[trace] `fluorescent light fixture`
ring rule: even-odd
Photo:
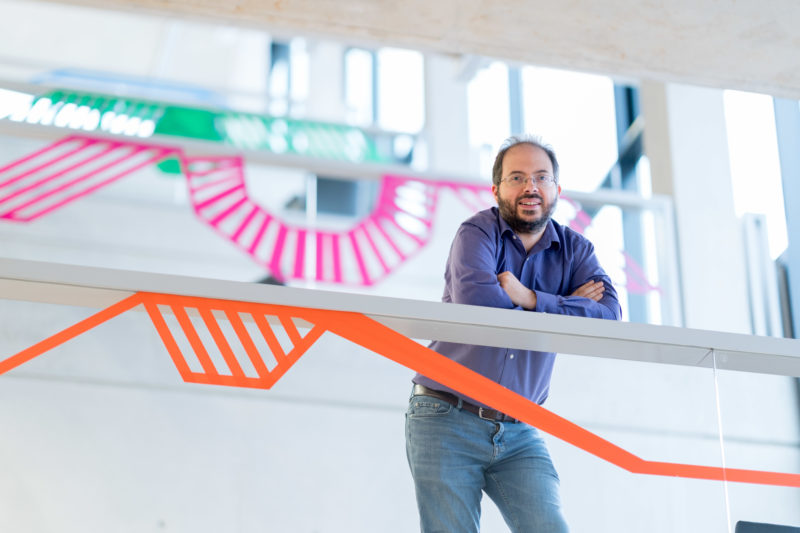
[[[0,119],[9,118],[12,120],[19,121],[23,120],[27,114],[34,99],[33,95],[12,90],[0,89]]]

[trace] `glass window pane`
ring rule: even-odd
[[[503,140],[510,135],[508,67],[503,62],[493,62],[486,68],[479,71],[473,78],[468,86],[468,100],[469,138],[471,146],[476,147],[480,150],[480,173],[487,176],[491,175],[491,168],[495,154]]]
[[[529,66],[522,69],[524,127],[526,132],[540,135],[556,149],[561,167],[562,185],[570,190],[591,191],[597,188],[617,159],[616,121],[613,83],[610,77]]]
[[[774,113],[772,96],[736,91],[724,91],[724,100],[734,198],[734,207],[738,216],[748,213],[764,214],[767,219],[770,255],[776,259],[786,248],[788,243]]]
[[[716,371],[724,457],[726,468],[799,475],[800,471],[800,411],[798,407],[798,380],[791,377],[721,370]],[[775,524],[787,526],[800,526],[800,507],[797,503],[800,491],[796,486],[789,486],[790,479],[775,479],[775,483],[727,482],[727,492],[732,523],[740,521]]]
[[[352,124],[367,125],[373,121],[373,68],[372,53],[363,49],[352,48],[345,53],[345,98],[347,110],[347,121]]]
[[[293,116],[303,116],[305,113],[305,104],[309,94],[309,56],[305,39],[293,39],[290,45],[290,97],[292,102],[291,111]]]
[[[378,89],[379,93],[378,102],[378,120],[380,128],[392,131],[415,133],[421,130],[424,124],[424,61],[421,53],[411,50],[391,48],[383,48],[378,53]]]

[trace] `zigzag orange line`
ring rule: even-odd
[[[0,375],[12,369],[73,338],[109,320],[138,305],[141,301],[141,297],[138,292],[103,310],[16,354],[0,362]]]
[[[792,487],[800,487],[800,474],[738,469],[645,460],[540,406],[500,385],[360,313],[243,302],[152,293],[138,293],[0,362],[0,375],[143,302],[152,318],[157,305],[212,308],[235,314],[244,312],[262,316],[266,314],[303,319],[316,325],[285,358],[280,358],[277,366],[267,378],[238,378],[234,376],[219,376],[218,385],[270,388],[291,366],[326,330],[448,386],[459,392],[540,429],[587,452],[633,473]],[[212,383],[208,376],[191,372],[175,359],[172,348],[178,349],[159,314],[154,323],[184,380],[200,383]]]

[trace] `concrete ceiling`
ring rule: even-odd
[[[538,0],[406,0],[402,1],[368,0],[54,0],[63,3],[185,18],[199,18],[283,32],[334,37],[347,42],[389,44],[445,53],[487,56],[533,64],[607,74],[625,79],[666,81],[754,91],[800,99],[800,3],[795,0],[636,0],[564,0],[555,3]]]

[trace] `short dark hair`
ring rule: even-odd
[[[559,176],[559,166],[553,147],[543,142],[541,137],[532,135],[517,135],[510,137],[503,142],[499,150],[495,159],[492,171],[492,181],[495,186],[499,186],[502,178],[502,165],[505,154],[511,148],[520,144],[528,144],[542,149],[548,156],[552,164],[555,181],[558,184]]]

